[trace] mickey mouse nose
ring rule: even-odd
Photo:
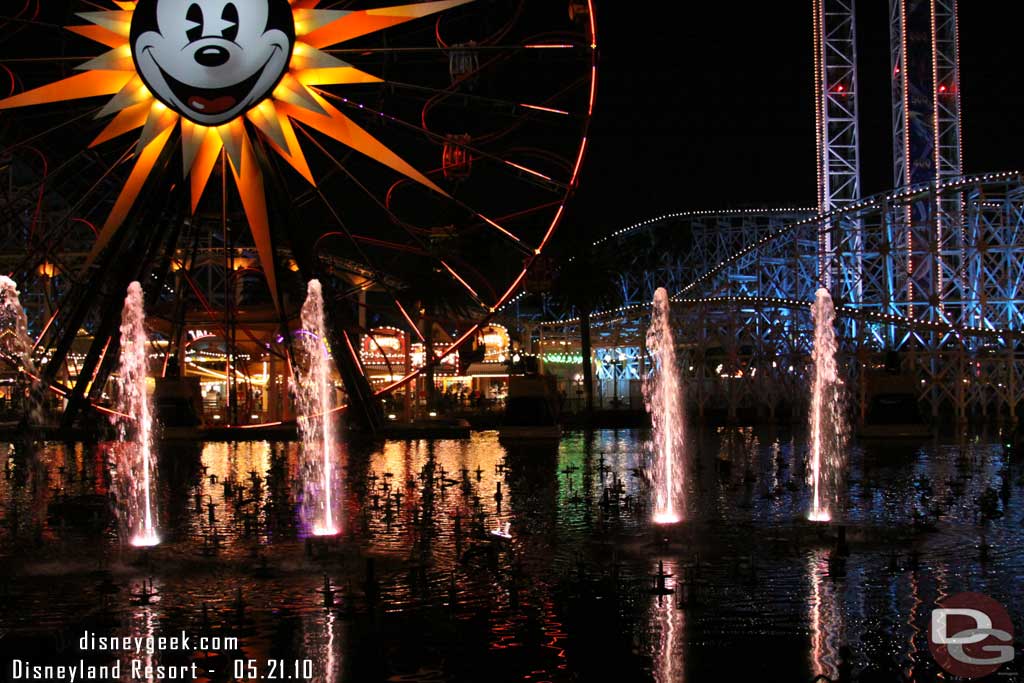
[[[215,67],[223,65],[229,60],[230,56],[229,52],[225,48],[218,46],[207,46],[196,51],[194,58],[196,62],[205,67]]]

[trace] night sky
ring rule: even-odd
[[[591,136],[592,147],[566,232],[573,235],[577,229],[598,235],[665,211],[754,206],[812,206],[815,195],[815,163],[811,1],[677,3],[661,18],[656,10],[662,3],[643,4],[618,0],[598,1],[600,64],[598,101]],[[961,0],[960,13],[964,158],[966,172],[1024,168],[1024,44],[1020,37],[1024,3],[1001,0]],[[868,195],[891,188],[891,110],[889,95],[888,1],[860,0],[858,11],[863,190]]]

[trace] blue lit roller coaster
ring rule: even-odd
[[[680,345],[691,362],[685,365],[712,404],[720,398],[732,412],[751,402],[799,404],[811,335],[809,308],[815,292],[830,276],[851,378],[857,380],[868,366],[883,364],[885,352],[899,352],[900,369],[916,378],[920,398],[931,413],[953,412],[961,417],[1004,410],[1011,416],[1022,397],[1024,298],[1024,179],[1016,172],[965,177],[873,196],[824,215],[809,216],[779,225],[790,213],[687,214],[648,221],[613,238],[617,252],[630,255],[629,241],[649,242],[660,232],[692,231],[694,251],[657,254],[664,267],[635,269],[628,258],[621,275],[621,305],[593,315],[596,346],[618,349],[640,346],[652,289],[663,285],[671,289]],[[960,237],[956,249],[939,249],[938,211],[915,213],[913,207],[935,207],[953,197],[961,208],[955,221],[943,224]],[[928,295],[912,272],[939,263],[948,271],[939,296]],[[576,317],[541,324],[547,345],[576,335]],[[826,261],[820,260],[819,235],[830,230],[833,246]],[[723,256],[720,250],[745,237],[747,243]],[[622,367],[620,382],[639,375],[633,369]],[[931,240],[914,240],[913,235],[934,235]]]
[[[1003,415],[1016,420],[1017,405],[1024,397],[1024,347],[1021,342],[1024,307],[1024,178],[1016,172],[963,175],[961,155],[959,47],[956,0],[891,0],[894,190],[866,198],[860,195],[859,129],[855,7],[852,0],[814,1],[816,137],[818,146],[818,204],[816,209],[692,211],[645,220],[613,232],[594,245],[614,250],[619,276],[619,301],[591,317],[597,376],[620,396],[644,374],[643,331],[654,288],[665,287],[673,296],[677,337],[696,404],[726,409],[731,416],[748,407],[774,414],[781,405],[798,408],[804,400],[811,331],[809,308],[817,288],[827,287],[836,303],[846,367],[861,418],[869,413],[874,374],[897,375],[927,414],[952,414],[958,418]],[[540,324],[541,350],[572,347],[579,321],[570,314]]]

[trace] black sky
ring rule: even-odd
[[[639,219],[674,210],[753,206],[811,206],[815,192],[811,0],[744,2],[639,3],[626,0],[601,0],[597,6],[600,49],[599,93],[588,159],[570,219],[590,234],[603,234]],[[966,172],[1024,168],[1024,42],[1020,38],[1024,3],[1001,0],[961,0],[960,14],[964,157]],[[892,186],[887,0],[860,0],[858,12],[863,189],[868,195]],[[658,8],[672,6],[660,17]]]

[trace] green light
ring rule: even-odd
[[[578,365],[582,364],[583,359],[581,354],[561,353],[548,353],[543,355],[544,362],[551,364]]]

